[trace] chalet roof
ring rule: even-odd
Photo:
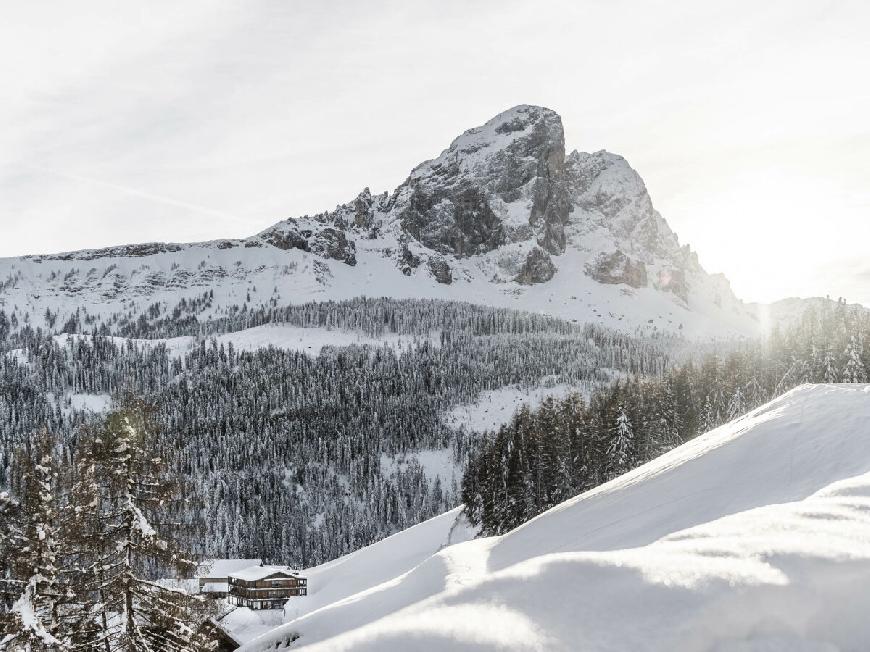
[[[247,581],[256,581],[273,575],[280,574],[289,577],[300,577],[299,571],[286,566],[253,565],[246,568],[230,573],[230,577]]]
[[[262,559],[212,559],[205,560],[198,565],[196,573],[196,578],[226,578],[230,575],[253,566],[258,566],[262,564]]]

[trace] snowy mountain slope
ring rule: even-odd
[[[461,506],[343,557],[304,571],[310,587],[308,595],[287,603],[284,614],[287,620],[301,617],[331,604],[336,604],[379,585],[396,579],[409,571],[446,546],[470,540],[476,535],[476,530],[465,521]],[[221,625],[239,641],[247,641],[266,632],[273,617],[263,618],[261,613],[243,607],[229,612],[221,621]]]
[[[459,507],[343,557],[305,571],[311,588],[307,597],[287,603],[284,614],[289,618],[297,618],[350,597],[401,576],[446,546],[470,540],[476,535],[476,530],[466,522]]]
[[[253,307],[362,296],[419,297],[458,300],[532,311],[627,329],[679,331],[694,336],[753,334],[759,330],[756,314],[736,299],[724,277],[707,274],[654,208],[641,178],[622,157],[606,152],[566,154],[561,118],[549,109],[524,105],[513,108],[462,134],[439,156],[416,167],[394,193],[373,196],[367,189],[351,202],[316,216],[284,220],[250,238],[193,244],[148,244],[0,260],[0,308],[58,330],[74,312],[111,325],[116,315],[135,316],[155,306],[169,314],[179,302],[213,294],[199,309],[198,319],[222,315],[231,305]]]
[[[818,385],[799,387],[746,416],[713,431],[628,474],[552,509],[507,535],[463,543],[443,549],[405,575],[295,620],[241,648],[246,651],[286,649],[282,642],[300,634],[292,649],[331,650],[575,650],[861,650],[870,636],[864,613],[870,604],[865,590],[870,568],[870,385]]]

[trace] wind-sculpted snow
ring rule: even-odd
[[[299,635],[292,650],[589,650],[765,652],[864,650],[869,639],[870,561],[870,385],[804,385],[745,416],[711,432],[620,478],[556,507],[503,537],[476,540],[447,547],[405,574],[293,621],[242,647],[243,652],[290,649],[281,642]],[[389,559],[389,549],[381,548],[381,559]]]

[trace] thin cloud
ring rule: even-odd
[[[65,179],[97,186],[116,191],[124,194],[141,198],[157,203],[217,217],[243,222],[245,218],[219,210],[131,187],[110,182],[103,180],[57,170],[41,166],[27,165],[22,168],[52,175]]]

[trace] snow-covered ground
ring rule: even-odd
[[[111,396],[107,394],[77,393],[68,392],[60,396],[58,396],[51,392],[47,392],[45,396],[48,403],[56,403],[65,414],[69,413],[73,410],[102,414],[108,412],[112,404]]]
[[[216,335],[206,339],[216,341],[219,346],[232,344],[237,352],[250,352],[270,347],[292,351],[297,351],[316,356],[326,347],[367,346],[375,347],[388,346],[397,349],[407,348],[423,341],[420,337],[389,333],[379,337],[372,337],[360,332],[339,329],[317,328],[306,328],[280,323],[273,323]],[[130,345],[141,348],[151,348],[165,344],[171,357],[181,357],[195,346],[199,340],[191,335],[161,339],[141,339],[116,337],[107,337],[120,347]],[[72,334],[59,334],[54,339],[62,346],[79,339],[88,339],[90,335]],[[425,341],[437,346],[440,342],[440,334],[434,331]],[[20,350],[9,352],[21,362],[27,362]]]
[[[456,406],[445,413],[443,417],[448,425],[459,428],[463,427],[470,431],[480,432],[496,430],[502,425],[508,423],[522,405],[527,405],[532,409],[538,407],[548,398],[561,399],[575,392],[587,397],[590,389],[562,383],[554,385],[529,388],[510,386],[482,392],[475,402]]]
[[[870,634],[868,582],[870,578],[870,385],[816,385],[799,387],[742,418],[710,432],[617,479],[554,508],[507,535],[453,544],[394,574],[391,560],[403,552],[402,534],[331,563],[330,583],[343,583],[345,570],[352,583],[333,601],[326,586],[316,609],[288,614],[290,622],[242,647],[245,652],[287,649],[283,642],[298,635],[292,650],[620,650],[746,652],[866,650]],[[430,521],[414,528],[421,534],[433,527],[432,549],[443,542],[443,531]],[[370,577],[360,577],[360,567],[379,570]]]
[[[381,471],[384,476],[391,476],[399,470],[404,471],[413,463],[419,464],[428,482],[433,483],[438,479],[441,483],[442,487],[446,489],[452,486],[460,480],[456,476],[458,466],[454,459],[453,449],[448,447],[443,449],[424,449],[404,454],[393,456],[382,454],[381,459]]]
[[[219,335],[214,338],[219,344],[232,344],[237,351],[255,351],[262,348],[272,347],[302,352],[317,356],[325,347],[343,347],[355,345],[361,346],[365,345],[375,347],[388,346],[399,349],[411,346],[421,339],[411,336],[388,333],[381,337],[372,337],[359,332],[321,328],[306,328],[277,323],[264,325]],[[437,333],[426,339],[434,344],[438,344],[440,340]]]
[[[328,605],[333,605],[383,583],[391,581],[403,575],[446,546],[470,540],[477,532],[466,523],[460,507],[450,511],[333,561],[304,571],[309,585],[309,596],[292,600],[285,606],[285,613],[288,619],[301,617]]]
[[[277,627],[283,620],[282,612],[278,610],[253,610],[246,607],[239,607],[233,609],[220,619],[221,626],[236,640],[241,641],[251,640]]]

